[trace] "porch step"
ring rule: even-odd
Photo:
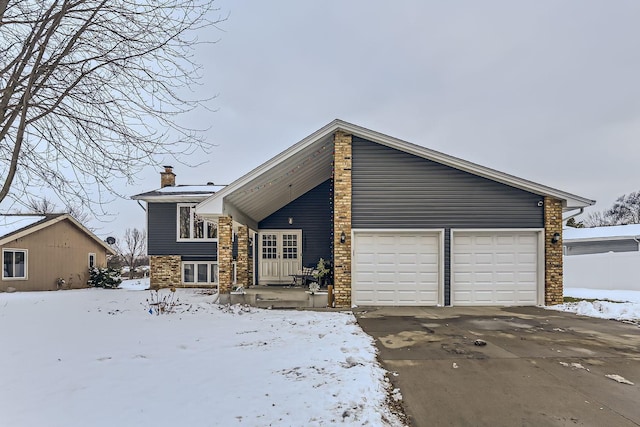
[[[256,294],[255,302],[255,306],[261,308],[286,309],[290,309],[314,307],[314,303],[317,306],[326,306],[326,299],[319,302],[311,299],[309,294],[303,292],[303,293],[288,294],[284,299],[282,295],[278,296],[267,294]]]

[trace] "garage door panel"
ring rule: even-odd
[[[452,304],[457,305],[533,305],[537,303],[538,287],[538,232],[498,231],[479,232],[454,232],[452,240],[452,271],[451,282]]]
[[[419,232],[410,234],[399,232],[375,232],[359,233],[355,231],[355,236],[353,299],[355,304],[362,305],[436,305],[438,301],[440,276],[439,237],[435,232]]]

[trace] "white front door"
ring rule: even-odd
[[[288,283],[292,281],[291,275],[298,274],[302,268],[302,230],[269,230],[259,232],[258,277],[260,284],[279,283]]]

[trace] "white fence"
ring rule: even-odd
[[[640,291],[640,252],[622,252],[618,253],[608,252],[610,253],[564,256],[564,288],[581,288],[615,290],[629,290]]]

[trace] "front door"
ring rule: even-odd
[[[279,283],[290,283],[292,279],[291,275],[298,274],[302,267],[302,230],[269,230],[259,232],[259,252],[258,279],[260,284]]]

